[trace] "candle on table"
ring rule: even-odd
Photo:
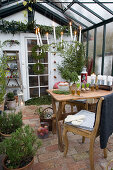
[[[61,32],[61,42],[62,44],[63,36],[63,32]]]
[[[37,27],[35,32],[37,37],[37,45],[39,45],[40,46],[38,34],[38,29]]]
[[[70,27],[70,33],[71,39],[73,42],[73,38],[72,29],[72,22],[69,23]]]
[[[98,75],[98,82],[97,80],[98,83],[96,84],[101,85],[102,83],[102,75]]]
[[[112,85],[112,76],[108,76],[107,85],[110,86]]]
[[[56,42],[56,36],[55,27],[55,23],[53,21],[53,27],[54,39],[55,44]]]
[[[77,33],[78,32],[74,31],[74,41],[77,41],[77,36],[76,38]]]
[[[92,74],[91,75],[91,83],[92,85],[95,84],[96,76],[94,73]]]
[[[47,40],[47,44],[49,44],[48,33],[47,31],[46,36]]]
[[[104,75],[102,77],[102,85],[107,85],[107,77],[108,76]]]
[[[81,29],[82,29],[80,25],[79,30],[80,28],[79,37],[79,43],[81,43]]]

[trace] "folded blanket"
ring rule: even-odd
[[[69,115],[65,118],[65,122],[70,122],[74,125],[80,125],[83,121],[85,119],[85,115]]]

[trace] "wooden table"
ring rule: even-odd
[[[65,112],[64,109],[64,105],[71,100],[87,99],[96,99],[109,94],[113,93],[113,91],[100,90],[94,91],[90,91],[81,93],[79,97],[77,94],[73,95],[72,94],[66,95],[60,94],[56,94],[52,92],[54,90],[47,90],[47,92],[51,95],[52,99],[52,103],[53,111],[55,115],[56,120],[56,124],[58,139],[58,146],[60,151],[63,152],[64,148],[63,150],[63,144],[61,130],[59,120],[62,120],[62,114],[63,116]],[[58,109],[56,109],[56,102],[60,103],[59,104]]]

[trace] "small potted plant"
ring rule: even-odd
[[[9,137],[12,135],[10,134],[16,131],[16,129],[17,129],[21,127],[22,127],[23,123],[22,122],[22,112],[19,112],[16,114],[13,112],[9,114],[8,114],[5,112],[3,112],[0,116],[0,133],[3,138]]]
[[[14,97],[14,93],[12,92],[8,92],[6,96],[7,102],[7,106],[9,110],[15,109],[16,105],[16,102]]]
[[[28,125],[22,128],[17,129],[16,132],[12,133],[11,138],[7,139],[0,143],[0,152],[1,154],[5,154],[7,156],[3,159],[2,163],[2,167],[3,165],[4,170],[28,170],[32,169],[33,164],[34,160],[35,153],[36,153],[38,148],[41,146],[41,142],[34,133],[33,129],[31,128]]]
[[[82,89],[81,89],[84,93],[85,91],[85,85],[86,84],[82,83]]]

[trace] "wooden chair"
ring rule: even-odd
[[[105,98],[101,97],[98,102],[97,109],[95,124],[93,129],[91,130],[93,131],[83,129],[83,127],[81,127],[73,126],[71,123],[71,125],[67,123],[64,123],[63,138],[65,147],[64,150],[64,154],[65,158],[68,150],[68,143],[67,132],[72,132],[76,134],[80,135],[84,138],[82,138],[82,142],[84,142],[85,138],[86,137],[90,139],[89,154],[90,164],[91,170],[94,170],[94,145],[95,139],[98,135],[99,134],[98,132],[100,120],[101,114],[101,108],[102,102],[104,99]],[[105,147],[104,152],[104,158],[108,157],[107,156],[107,152]]]

